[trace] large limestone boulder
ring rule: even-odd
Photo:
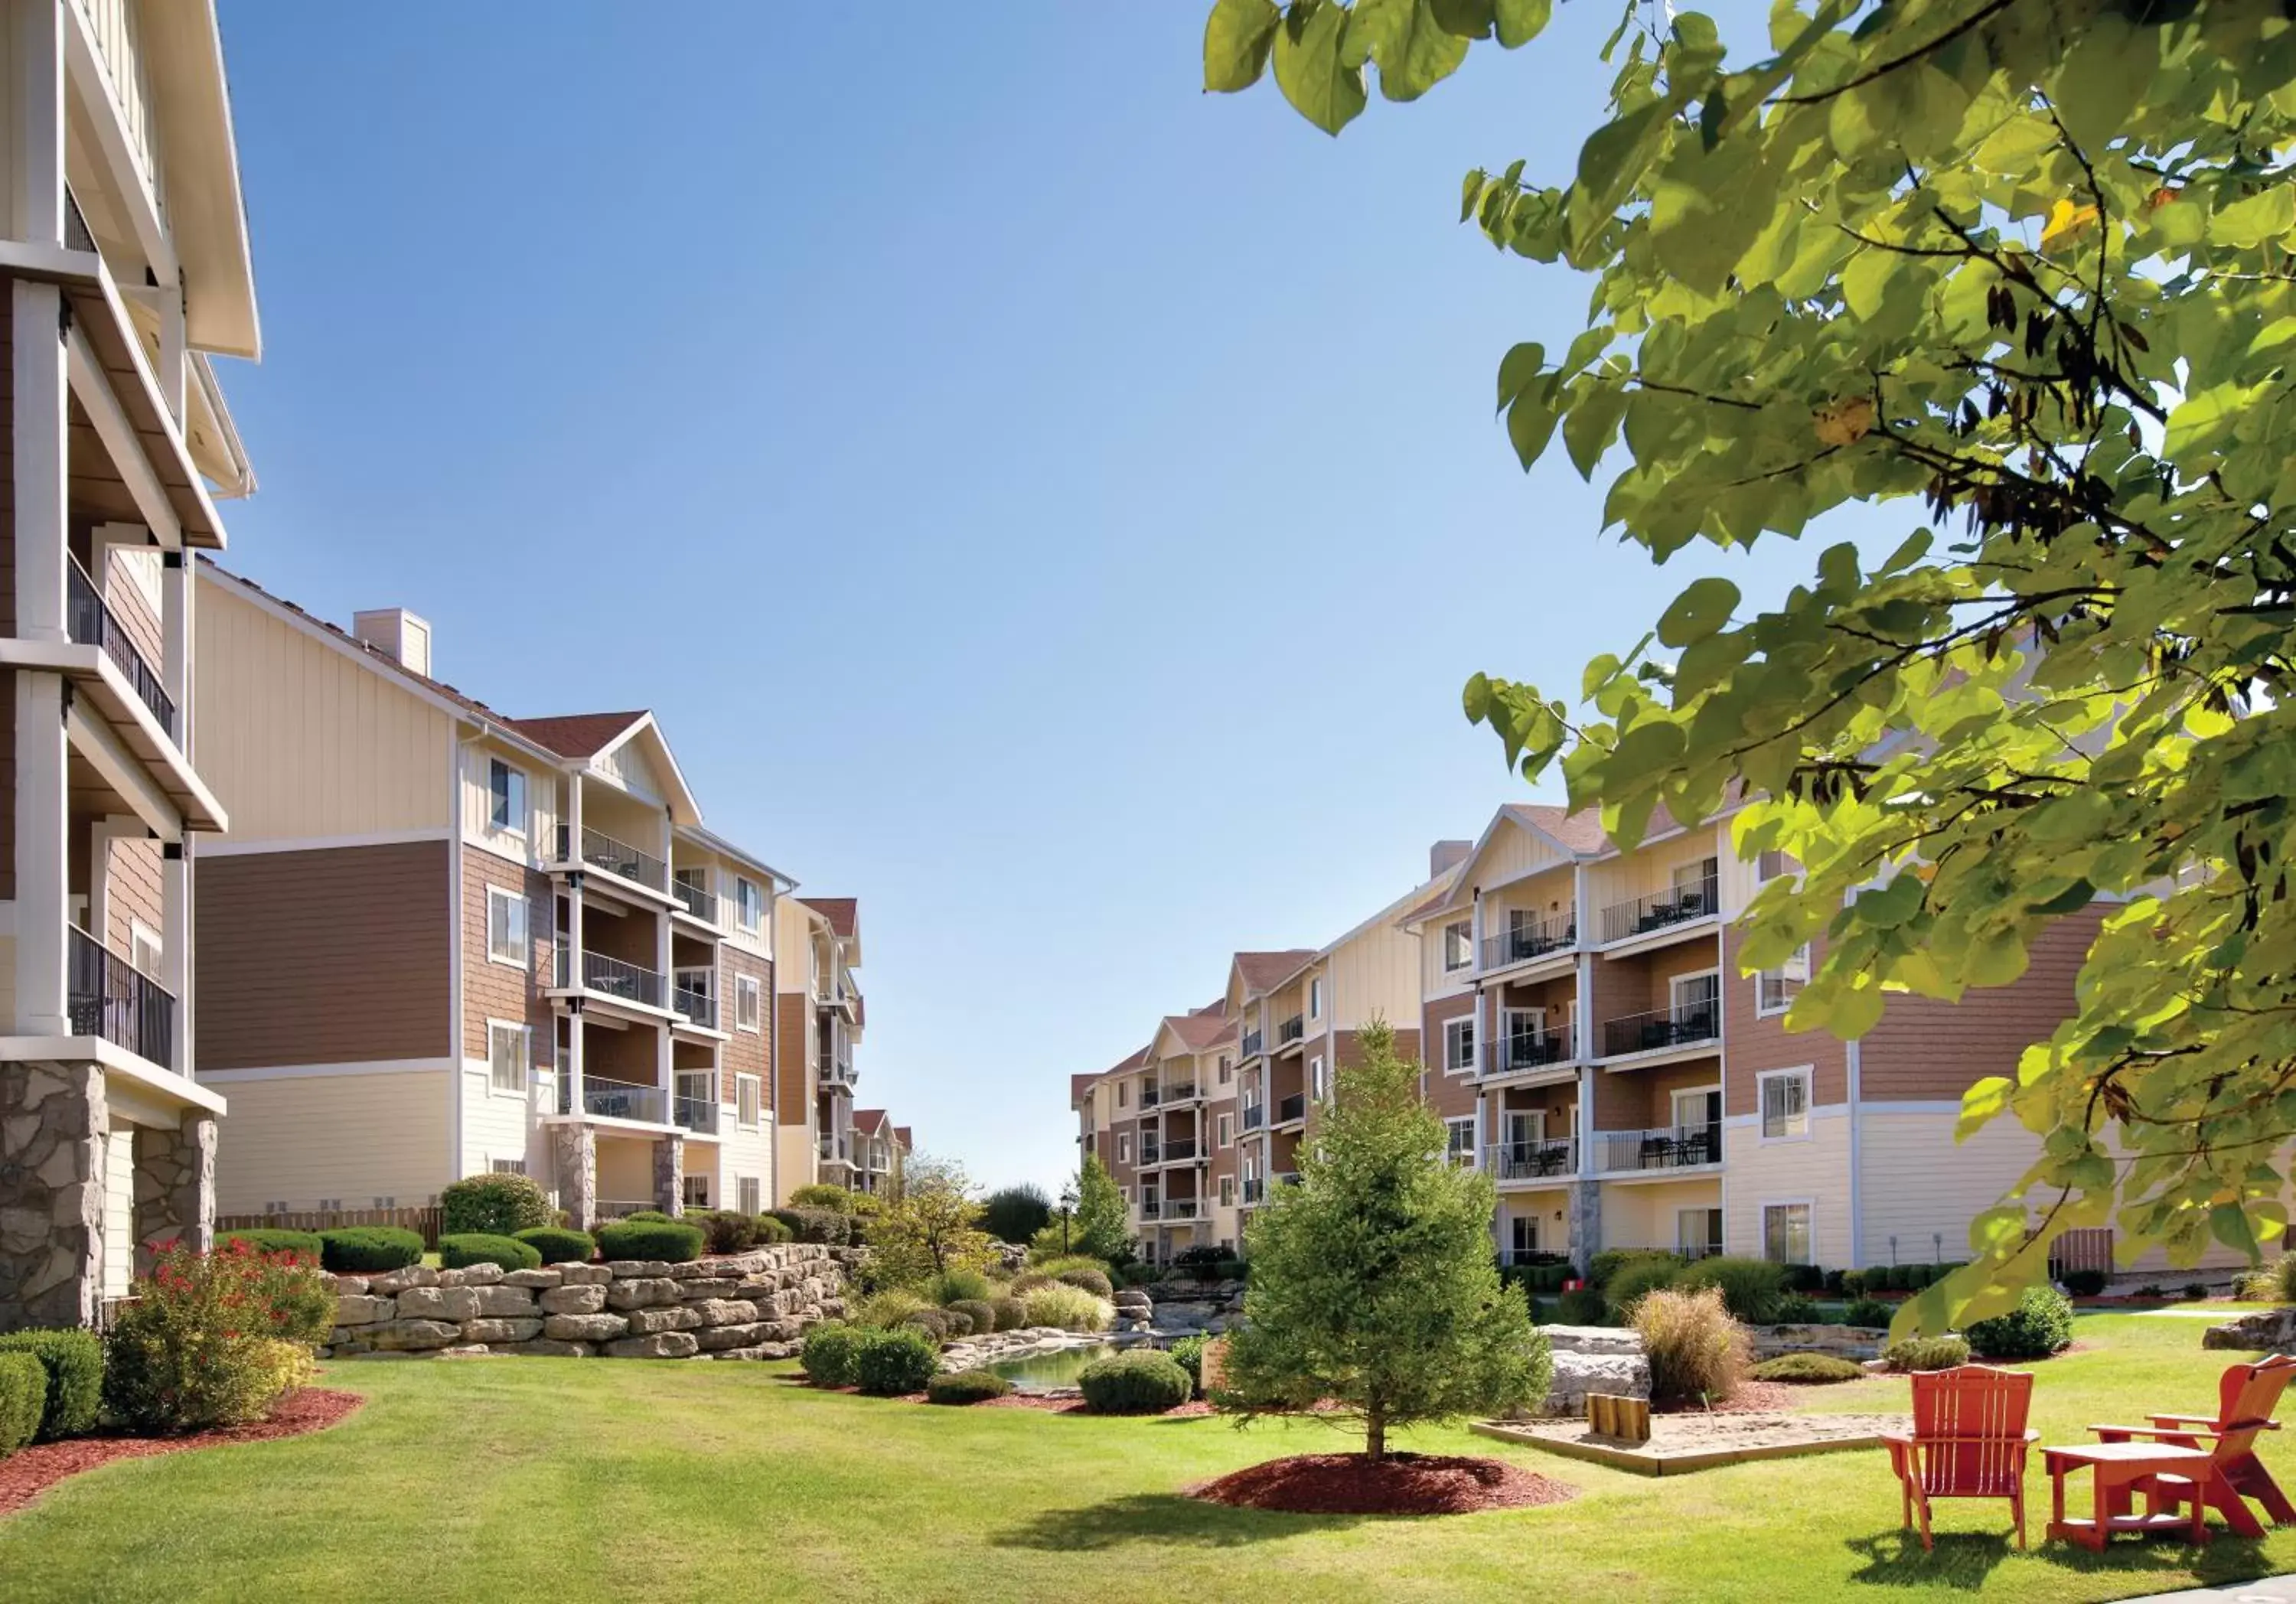
[[[557,1266],[562,1286],[591,1285],[603,1286],[611,1283],[614,1278],[609,1267],[603,1264],[567,1264]]]
[[[541,1291],[537,1300],[539,1308],[546,1314],[558,1315],[586,1314],[598,1313],[605,1307],[607,1294],[606,1286],[584,1284],[562,1286]]]
[[[491,1345],[529,1342],[540,1337],[545,1323],[541,1318],[480,1318],[465,1322],[462,1329],[463,1337],[467,1342]]]
[[[701,1326],[702,1322],[699,1312],[690,1306],[671,1306],[633,1309],[627,1315],[628,1332],[635,1337],[661,1332],[691,1330]]]
[[[616,1281],[637,1279],[660,1279],[668,1277],[674,1267],[668,1263],[660,1261],[614,1260],[606,1262],[603,1267]]]
[[[725,1299],[710,1299],[687,1305],[688,1310],[697,1315],[701,1325],[709,1327],[755,1322],[758,1318],[759,1312],[755,1303],[748,1300]]]
[[[1536,1412],[1552,1416],[1583,1416],[1588,1394],[1648,1399],[1651,1390],[1651,1374],[1647,1358],[1640,1354],[1597,1354],[1566,1352],[1554,1354],[1554,1374],[1547,1396]]]
[[[627,1328],[627,1319],[619,1314],[592,1313],[548,1315],[544,1322],[543,1336],[554,1340],[574,1342],[604,1342],[623,1337]]]
[[[461,1340],[460,1324],[425,1319],[401,1319],[361,1329],[360,1336],[378,1349],[393,1353],[447,1347]]]
[[[604,1351],[608,1356],[620,1358],[689,1358],[698,1352],[698,1344],[694,1336],[686,1331],[672,1330],[640,1337],[635,1337],[609,1343]]]
[[[511,1272],[503,1276],[503,1285],[538,1291],[559,1288],[562,1283],[562,1273],[557,1266]]]
[[[628,1279],[617,1279],[607,1289],[607,1305],[615,1310],[629,1310],[673,1304],[680,1300],[679,1283],[664,1277],[636,1277]]]
[[[441,1272],[418,1264],[370,1279],[366,1290],[374,1296],[390,1297],[408,1289],[437,1287]]]
[[[2284,1352],[2296,1340],[2296,1307],[2277,1307],[2243,1314],[2224,1323],[2209,1327],[2202,1335],[2202,1348],[2242,1352]]]
[[[458,1322],[476,1318],[480,1313],[476,1291],[463,1287],[412,1288],[398,1295],[398,1313],[403,1318],[423,1318]]]
[[[504,1317],[530,1315],[537,1312],[537,1300],[535,1293],[528,1289],[503,1285],[490,1285],[471,1289],[477,1305],[477,1313],[482,1317]]]
[[[335,1324],[343,1327],[366,1325],[391,1319],[395,1312],[395,1301],[391,1298],[353,1294],[339,1296]]]
[[[1632,1329],[1560,1325],[1549,1325],[1539,1328],[1547,1341],[1550,1352],[1617,1354],[1640,1354],[1644,1352],[1641,1336]]]
[[[583,1344],[539,1338],[513,1344],[491,1346],[492,1353],[550,1357],[579,1357],[591,1355],[592,1348]]]
[[[438,1284],[443,1287],[472,1288],[500,1283],[506,1273],[500,1265],[488,1262],[440,1271]]]
[[[694,1332],[699,1349],[703,1353],[722,1353],[752,1346],[775,1334],[773,1327],[761,1323],[720,1325],[704,1328]]]

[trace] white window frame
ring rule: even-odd
[[[1510,1217],[1510,1248],[1516,1263],[1523,1263],[1528,1256],[1540,1251],[1540,1220],[1537,1213],[1513,1214]],[[1529,1239],[1527,1245],[1523,1240],[1527,1235]]]
[[[681,1176],[681,1201],[686,1208],[709,1209],[713,1207],[709,1199],[709,1176],[704,1173],[686,1173]]]
[[[762,1212],[760,1207],[763,1200],[761,1179],[756,1176],[743,1175],[735,1178],[735,1190],[736,1206],[739,1212],[754,1215]]]
[[[1814,1133],[1814,1066],[1800,1067],[1761,1072],[1757,1075],[1757,1096],[1756,1125],[1759,1139],[1764,1143],[1810,1141]],[[1802,1090],[1800,1131],[1785,1130],[1773,1135],[1769,1129],[1767,1088],[1771,1082],[1789,1079],[1799,1082]]]
[[[737,922],[742,929],[753,933],[761,929],[765,900],[761,888],[754,881],[744,876],[736,875],[735,880],[735,904]]]
[[[1128,1108],[1128,1082],[1119,1080],[1115,1085],[1115,1107],[1119,1109]]]
[[[763,1081],[761,1076],[752,1074],[737,1072],[734,1077],[735,1086],[736,1123],[742,1129],[757,1129],[762,1125],[763,1096]]]
[[[522,894],[506,888],[489,884],[486,888],[487,916],[486,929],[487,956],[488,962],[523,970],[532,960],[531,906]],[[516,940],[506,952],[496,946],[496,906],[515,911],[517,926]],[[502,927],[508,935],[512,916],[505,912]]]
[[[532,1028],[523,1023],[489,1018],[486,1023],[488,1077],[490,1093],[495,1095],[525,1097],[532,1074]],[[519,1075],[515,1085],[504,1085],[496,1056],[496,1044],[498,1037],[514,1037],[519,1045]]]
[[[1226,1085],[1232,1083],[1234,1073],[1234,1060],[1229,1055],[1221,1055],[1218,1060],[1217,1084],[1220,1085]]]
[[[1811,955],[1809,944],[1805,943],[1781,965],[1759,971],[1756,979],[1756,1017],[1760,1018],[1776,1017],[1789,1011],[1794,997],[1808,979]],[[1770,987],[1774,981],[1775,985],[1775,1001]]]
[[[734,977],[735,1029],[750,1034],[761,1034],[762,1003],[762,987],[758,977],[737,973]]]
[[[164,963],[164,941],[161,934],[139,919],[130,919],[130,962],[138,971],[155,979],[162,976]]]
[[[1759,1248],[1757,1256],[1769,1260],[1769,1217],[1771,1210],[1799,1208],[1805,1212],[1805,1258],[1770,1260],[1775,1263],[1817,1264],[1817,1249],[1816,1199],[1805,1196],[1762,1199],[1758,1210]]]
[[[1718,1017],[1721,1000],[1721,974],[1718,967],[1685,973],[1669,977],[1668,982],[1668,1011],[1670,1017],[1678,1019],[1685,1008],[1681,994],[1686,983],[1710,981],[1714,982],[1711,1003]]]
[[[527,1161],[522,1158],[494,1158],[489,1160],[489,1174],[523,1175],[527,1174]]]
[[[1119,1132],[1117,1135],[1117,1160],[1119,1164],[1129,1165],[1132,1161],[1132,1137],[1130,1133]]]
[[[1683,1098],[1719,1098],[1723,1090],[1719,1082],[1710,1084],[1676,1088],[1669,1093],[1669,1118],[1673,1129],[1690,1129],[1690,1125],[1675,1117]],[[1719,1124],[1721,1116],[1718,1113],[1713,1121],[1702,1118],[1695,1123],[1700,1127]]]
[[[1474,1167],[1476,1164],[1475,1120],[1472,1115],[1448,1117],[1445,1119],[1447,1160],[1454,1164],[1461,1164],[1464,1158],[1464,1167]],[[1464,1144],[1459,1141],[1463,1131],[1465,1138]]]
[[[1475,1047],[1474,1035],[1475,1015],[1471,1012],[1442,1021],[1443,1067],[1445,1074],[1453,1076],[1471,1074],[1473,1068]],[[1463,1045],[1455,1046],[1455,1038],[1463,1034],[1464,1038]]]
[[[1232,1175],[1221,1175],[1218,1182],[1218,1207],[1234,1207],[1236,1192],[1236,1178]]]
[[[1472,968],[1474,957],[1472,933],[1472,921],[1456,921],[1444,926],[1441,934],[1439,952],[1443,972],[1447,975],[1457,974]]]
[[[1223,1113],[1217,1117],[1216,1125],[1218,1147],[1223,1150],[1231,1149],[1234,1145],[1234,1115]]]
[[[1702,1216],[1701,1255],[1718,1256],[1726,1248],[1726,1241],[1722,1235],[1710,1232],[1709,1228],[1720,1222],[1721,1209],[1713,1204],[1679,1207],[1675,1211],[1677,1252],[1683,1252],[1685,1248],[1684,1223],[1685,1217],[1693,1214]]]
[[[1324,1071],[1324,1060],[1320,1054],[1310,1058],[1308,1064],[1308,1100],[1318,1103],[1324,1101],[1327,1093],[1327,1084]]]
[[[501,757],[490,755],[488,759],[487,787],[488,805],[487,816],[490,831],[522,837],[527,834],[530,814],[529,810],[529,780],[524,770]],[[504,781],[498,795],[496,782],[498,775]]]
[[[1321,1019],[1323,1007],[1323,979],[1319,977],[1314,977],[1308,981],[1307,1018],[1310,1020]]]

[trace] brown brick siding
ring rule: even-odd
[[[451,906],[447,841],[196,858],[194,978],[199,999],[198,1068],[211,1070],[259,1066],[446,1057],[449,1052]]]
[[[1881,1020],[1861,1043],[1860,1095],[1867,1101],[1956,1101],[1973,1082],[1986,1076],[2013,1075],[2023,1047],[2046,1038],[2075,1008],[2074,980],[2105,910],[2101,907],[2063,919],[2046,930],[2032,945],[2028,972],[2008,986],[1969,990],[1957,1004],[1901,994],[1891,994]]]
[[[463,1011],[463,1053],[466,1059],[484,1059],[488,1055],[488,1020],[523,1020],[531,1031],[531,1062],[538,1068],[554,1064],[555,1026],[545,988],[554,980],[554,896],[547,876],[495,855],[466,847],[462,854],[463,878],[462,904]],[[522,896],[527,905],[529,936],[528,962],[522,970],[494,962],[488,955],[488,890],[492,886]]]

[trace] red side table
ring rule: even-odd
[[[2112,1533],[2171,1532],[2196,1544],[2207,1542],[2209,1534],[2202,1518],[2205,1490],[2216,1474],[2210,1453],[2205,1450],[2129,1442],[2042,1448],[2044,1465],[2052,1481],[2052,1516],[2047,1534],[2102,1551]],[[2149,1479],[2161,1473],[2192,1478],[2195,1493],[2189,1512],[2163,1512]],[[2065,1513],[2065,1477],[2086,1468],[2092,1473],[2092,1518],[2068,1518]],[[2146,1513],[2133,1512],[2134,1496],[2140,1492],[2145,1495]]]

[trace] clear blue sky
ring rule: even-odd
[[[1693,573],[1722,568],[1762,596],[1805,573],[1814,550],[1679,560],[1663,574],[1599,531],[1599,499],[1558,456],[1525,479],[1490,415],[1496,360],[1520,338],[1560,348],[1578,328],[1591,281],[1497,255],[1456,217],[1464,170],[1527,156],[1533,175],[1566,176],[1608,80],[1593,56],[1615,10],[1568,6],[1533,50],[1483,53],[1417,106],[1382,105],[1334,143],[1262,92],[1210,98],[1198,90],[1202,2],[854,6],[319,6],[299,0],[224,0],[222,9],[266,344],[262,365],[221,364],[262,488],[230,511],[233,565],[324,617],[404,604],[433,620],[439,675],[515,716],[647,706],[658,713],[712,824],[821,893],[861,898],[870,1006],[860,1089],[982,1181],[1057,1183],[1074,1161],[1066,1076],[1107,1067],[1172,1012],[1216,995],[1235,948],[1323,944],[1415,883],[1433,839],[1472,833],[1521,783],[1459,712],[1459,686],[1477,668],[1573,691],[1587,657],[1629,644]]]

